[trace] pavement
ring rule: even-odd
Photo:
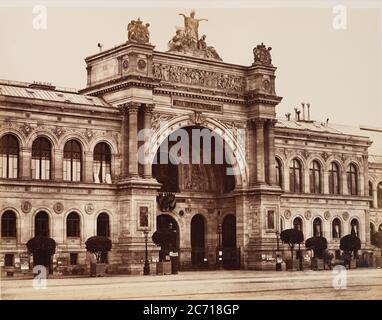
[[[325,299],[333,300],[340,299],[363,299],[367,300],[382,299],[382,269],[354,269],[356,270],[330,271],[285,271],[281,272],[271,271],[252,271],[248,270],[183,272],[175,275],[123,276],[111,276],[98,278],[90,277],[55,279],[46,279],[46,288],[40,288],[45,283],[37,280],[27,279],[1,279],[0,298],[6,300],[31,299],[35,300],[46,299],[62,299],[77,300],[86,299],[126,299],[130,300],[137,299],[153,300],[160,299],[176,300],[209,299],[242,299],[288,299],[308,300]]]

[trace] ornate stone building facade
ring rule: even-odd
[[[250,66],[241,66],[222,62],[215,49],[205,44],[205,36],[199,37],[195,17],[190,15],[188,25],[169,42],[169,52],[157,52],[150,43],[148,25],[139,20],[129,23],[127,43],[86,58],[87,70],[87,86],[79,92],[57,88],[49,84],[2,81],[0,85],[0,211],[2,227],[0,257],[3,265],[25,270],[26,242],[36,235],[48,235],[57,242],[57,250],[51,262],[55,268],[62,264],[85,265],[90,258],[85,251],[85,239],[97,234],[111,237],[113,247],[107,258],[112,273],[142,273],[145,250],[145,231],[149,232],[149,254],[153,269],[158,255],[158,247],[151,242],[150,237],[157,228],[172,223],[177,236],[174,251],[178,251],[181,269],[215,267],[221,250],[224,267],[250,269],[274,269],[278,233],[284,229],[295,227],[302,230],[306,238],[320,234],[328,238],[330,250],[339,250],[339,238],[354,229],[362,241],[362,252],[371,252],[375,249],[370,243],[370,233],[382,226],[382,160],[377,154],[370,157],[369,148],[372,144],[369,131],[319,123],[297,113],[295,119],[276,117],[277,106],[281,99],[275,92],[275,72],[270,53],[271,49],[262,44],[254,49],[254,63]],[[221,164],[186,163],[162,164],[153,160],[163,151],[158,151],[169,136],[182,128],[189,132],[196,128],[205,128],[221,137],[225,148],[232,150],[233,158]],[[140,135],[142,129],[151,129],[151,134],[144,137],[150,144],[145,163],[138,161],[142,141]],[[228,176],[228,168],[234,173]]]

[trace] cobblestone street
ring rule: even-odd
[[[48,279],[47,289],[33,289],[32,280],[5,279],[1,281],[1,299],[8,299],[146,299],[150,300],[161,299],[168,299],[172,300],[181,299],[369,299],[382,299],[382,269],[359,269],[347,271],[347,288],[337,289],[333,288],[333,280],[336,275],[329,271],[279,272],[241,271],[225,271],[183,272],[176,275],[158,276],[118,276],[99,278],[82,278]]]

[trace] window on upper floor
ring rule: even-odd
[[[321,193],[321,167],[318,161],[314,160],[311,165],[310,170],[309,168],[310,187],[310,192],[313,193]]]
[[[282,170],[282,166],[280,161],[277,157],[275,160],[276,180],[277,185],[281,187],[279,188],[283,188],[283,183]]]
[[[348,188],[349,194],[353,195],[357,195],[358,193],[358,170],[354,163],[350,164],[348,168],[347,175]]]
[[[47,180],[51,179],[51,144],[48,139],[43,137],[39,137],[33,142],[32,149],[32,161],[31,165],[32,171],[32,179],[43,180]]]
[[[303,181],[302,176],[301,162],[297,159],[293,159],[289,170],[290,180],[290,191],[292,192],[299,193],[303,191],[302,182]]]
[[[106,143],[102,142],[97,144],[94,150],[93,171],[94,178],[94,182],[99,183],[111,183],[111,152],[109,147]]]
[[[15,136],[10,134],[5,134],[0,140],[0,178],[18,178],[19,146],[18,140]]]
[[[331,162],[329,170],[329,193],[332,194],[339,194],[340,192],[340,173],[338,165],[334,162]]]
[[[63,172],[63,177],[64,181],[70,181],[77,182],[81,181],[82,169],[82,153],[81,146],[79,142],[75,140],[70,140],[65,143],[64,149]]]

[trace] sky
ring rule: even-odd
[[[202,2],[179,2],[176,9],[171,1],[156,3],[155,9],[152,2],[123,2],[81,1],[74,4],[70,2],[46,2],[47,14],[46,30],[37,30],[32,27],[36,15],[33,11],[34,2],[0,0],[0,79],[23,81],[38,81],[49,82],[57,86],[81,89],[86,86],[86,72],[84,58],[99,51],[97,44],[102,42],[104,50],[123,43],[127,40],[126,26],[130,20],[138,18],[150,24],[150,41],[158,51],[166,51],[168,42],[175,33],[176,27],[183,26],[183,19],[178,13],[189,14],[190,8],[196,9],[196,17],[209,19],[200,23],[199,34],[206,34],[208,45],[214,46],[224,62],[250,66],[253,61],[253,48],[262,42],[272,48],[272,63],[278,68],[276,72],[276,93],[284,98],[277,108],[278,116],[283,117],[286,112],[291,112],[303,102],[311,103],[311,119],[353,125],[363,125],[382,128],[382,9],[374,4],[369,6],[364,1],[362,6],[345,3],[346,15],[346,28],[338,30],[333,27],[333,21],[337,15],[333,12],[334,2],[317,3],[313,1],[301,2],[270,2],[235,2],[223,2],[221,6],[215,2]]]

